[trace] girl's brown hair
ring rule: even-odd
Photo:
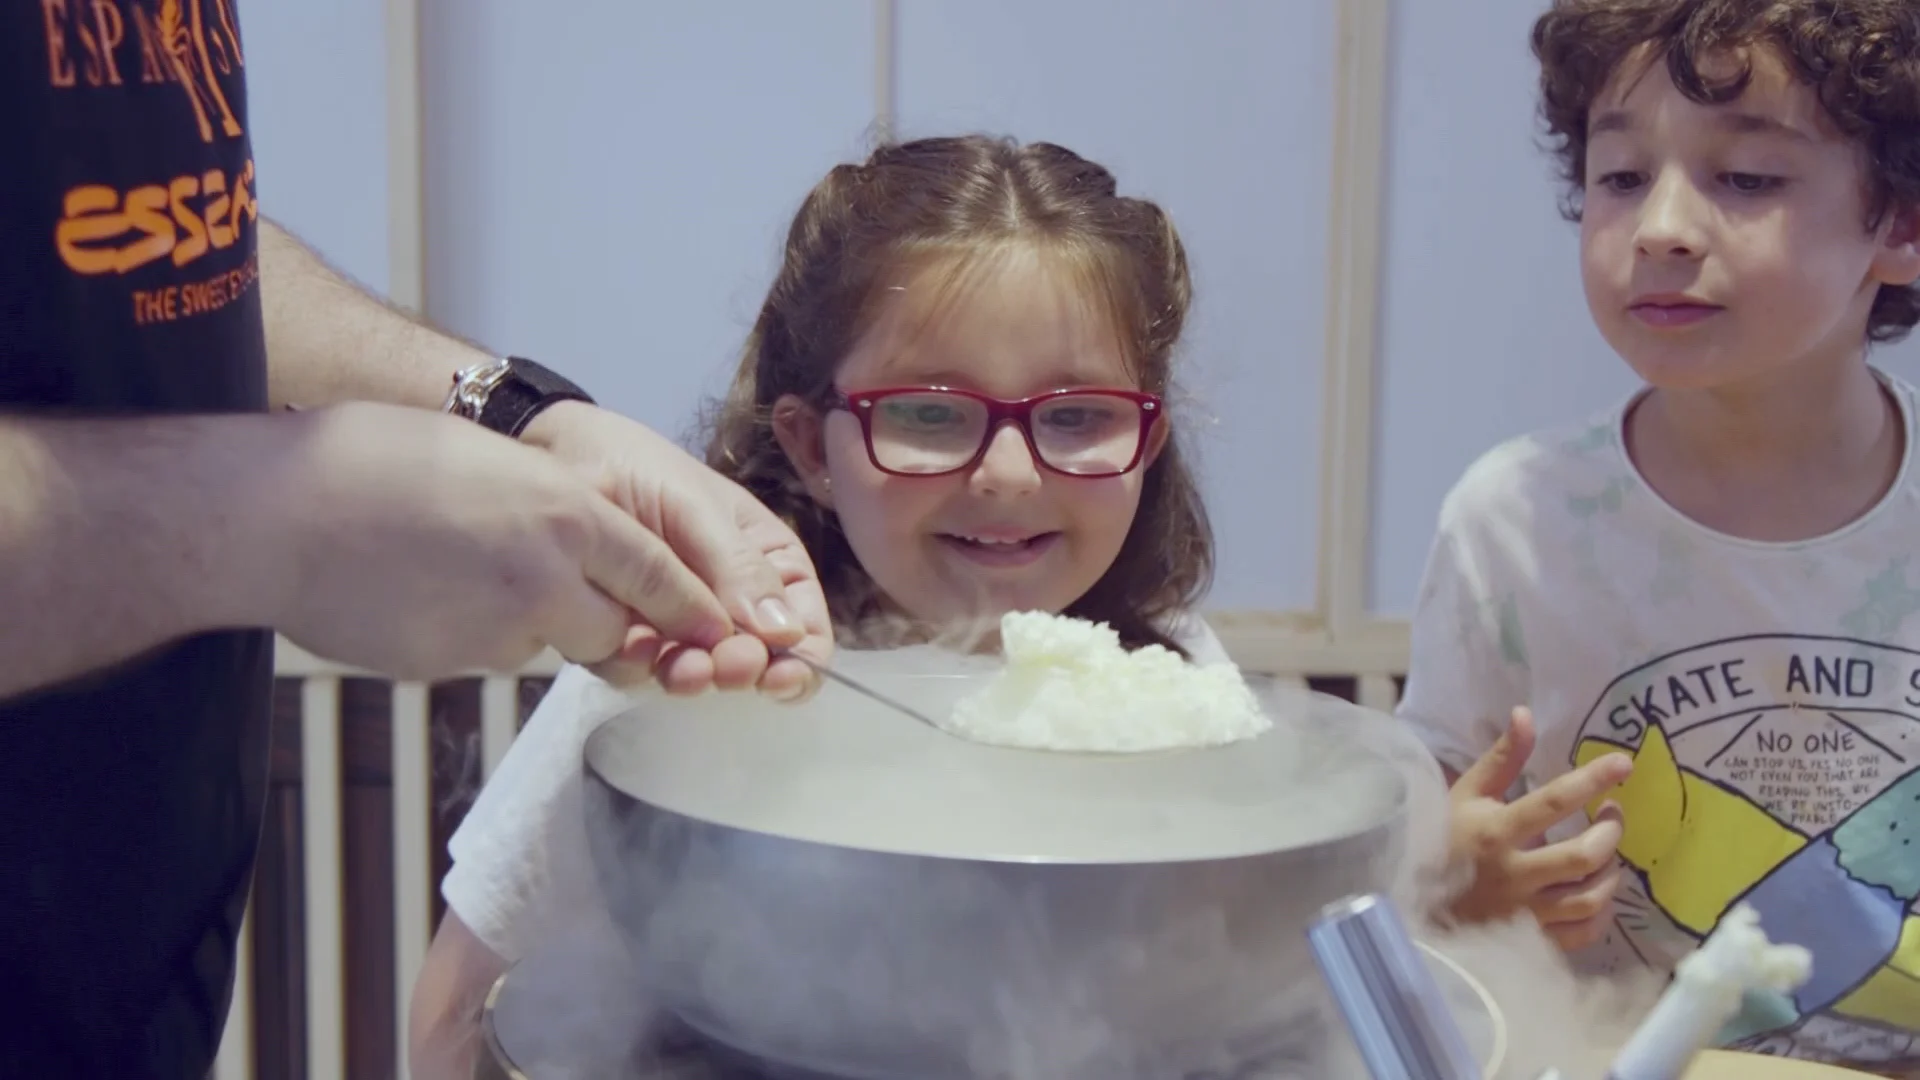
[[[1763,48],[1777,56],[1802,83],[1812,88],[1837,128],[1861,147],[1866,165],[1869,229],[1876,228],[1887,212],[1920,209],[1920,4],[1913,0],[1558,0],[1533,26],[1531,47],[1540,64],[1541,113],[1569,188],[1564,213],[1577,221],[1585,182],[1589,111],[1620,66],[1647,49],[1682,93],[1699,104],[1714,104],[1737,100],[1751,80],[1750,49]],[[1920,321],[1920,287],[1882,285],[1869,317],[1868,338],[1874,342],[1899,341]],[[1702,62],[1723,56],[1740,61],[1725,77],[1708,77],[1701,69]]]
[[[1063,256],[1080,271],[1112,319],[1141,388],[1162,395],[1169,389],[1171,357],[1190,307],[1191,285],[1183,246],[1167,215],[1153,202],[1120,196],[1110,171],[1057,145],[967,135],[882,145],[863,163],[838,165],[809,193],[789,228],[783,262],[746,344],[737,375],[712,421],[707,463],[754,494],[795,529],[817,566],[836,624],[853,629],[881,613],[876,589],[846,540],[833,513],[810,497],[772,432],[774,402],[791,393],[825,411],[837,369],[867,327],[883,277],[931,257],[981,253],[1024,242]],[[1197,603],[1212,575],[1212,538],[1198,489],[1175,432],[1146,472],[1139,509],[1115,563],[1066,613],[1110,624],[1131,648],[1151,643],[1177,649],[1164,630],[1166,619]]]

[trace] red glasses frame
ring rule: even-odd
[[[1036,464],[1055,474],[1082,479],[1098,479],[1122,476],[1138,468],[1145,453],[1152,430],[1163,414],[1163,400],[1159,395],[1122,389],[1061,389],[1018,400],[1001,399],[969,390],[940,386],[914,386],[835,393],[832,406],[851,412],[860,424],[870,463],[884,474],[909,478],[928,478],[952,475],[976,468],[984,458],[1001,426],[1010,421],[1017,425]],[[880,462],[873,442],[872,419],[874,408],[890,397],[929,393],[948,394],[974,400],[987,408],[988,419],[978,448],[967,461],[950,469],[933,472],[904,472],[886,467]],[[1120,469],[1093,473],[1065,471],[1046,462],[1035,441],[1031,425],[1032,411],[1052,401],[1068,397],[1102,397],[1128,401],[1139,407],[1140,429],[1132,458]]]

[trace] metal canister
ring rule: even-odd
[[[1308,936],[1315,957],[1370,1072],[1378,1080],[1482,1080],[1481,1073],[1429,967],[1390,900],[1378,893],[1344,899],[1326,907],[1310,926]]]

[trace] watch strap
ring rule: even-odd
[[[506,371],[486,393],[473,418],[484,427],[516,439],[534,418],[549,407],[562,401],[573,400],[593,404],[593,399],[581,387],[538,363],[522,357],[506,357]]]

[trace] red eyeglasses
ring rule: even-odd
[[[904,477],[942,476],[974,468],[983,459],[995,433],[1008,421],[1018,424],[1036,461],[1054,473],[1083,478],[1103,478],[1123,475],[1140,466],[1152,427],[1164,411],[1162,399],[1154,394],[1114,389],[1059,390],[1019,400],[1005,400],[965,390],[940,387],[881,389],[839,394],[832,404],[851,412],[860,422],[871,462],[881,472]]]

